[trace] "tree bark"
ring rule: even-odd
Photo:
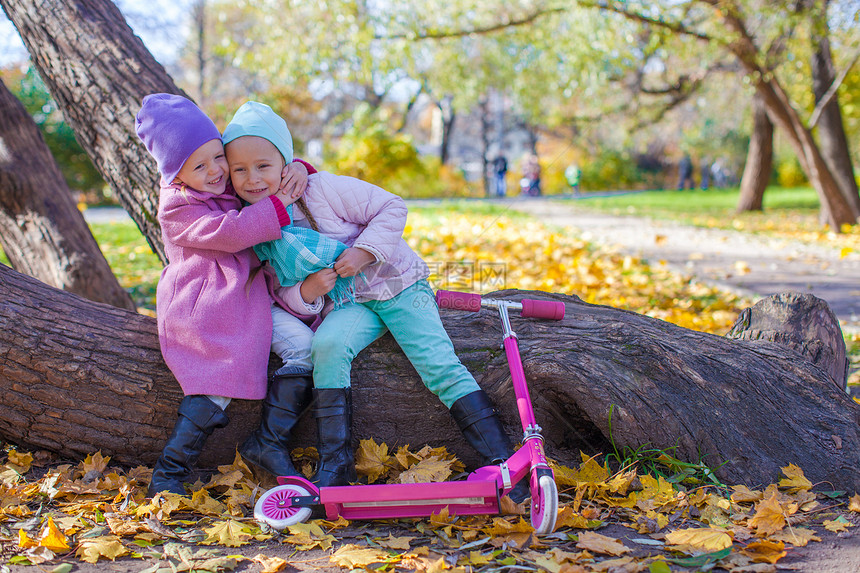
[[[759,211],[763,210],[763,196],[771,177],[773,161],[773,124],[768,116],[766,106],[760,95],[756,93],[753,97],[753,125],[746,162],[740,185],[739,199],[736,212]]]
[[[834,176],[846,200],[860,212],[860,193],[854,175],[854,169],[850,153],[850,148],[845,132],[838,96],[834,95],[823,107],[817,126],[820,145],[823,157]],[[826,22],[819,27],[820,31],[813,35],[813,53],[811,67],[815,100],[817,105],[828,91],[836,77],[831,54],[829,39],[827,35],[827,27]]]
[[[135,135],[135,118],[143,96],[157,92],[183,94],[126,23],[116,6],[108,0],[71,0],[60,2],[41,0],[0,0],[0,4],[17,29],[31,56],[32,61],[82,146],[162,261],[166,262],[160,231],[156,218],[158,203],[158,176],[155,162]]]
[[[14,268],[52,286],[72,292],[97,302],[102,302],[130,310],[136,310],[131,297],[118,283],[73,199],[72,194],[34,121],[15,97],[0,80],[0,142],[7,153],[0,160],[0,244]]]
[[[813,482],[829,482],[834,489],[860,490],[860,408],[844,394],[844,382],[827,374],[845,351],[837,321],[824,302],[809,295],[774,300],[772,309],[756,306],[734,334],[757,330],[756,340],[736,340],[689,330],[631,312],[584,303],[576,297],[538,292],[500,291],[498,298],[549,298],[566,303],[566,317],[559,323],[512,317],[537,418],[543,429],[549,455],[564,465],[577,464],[579,452],[608,453],[612,446],[635,449],[645,444],[666,450],[681,459],[709,464],[724,483],[770,484],[788,462],[798,464]],[[0,386],[6,407],[0,410],[0,436],[25,448],[45,448],[76,459],[98,450],[123,464],[153,463],[171,430],[182,393],[159,355],[155,322],[151,318],[87,301],[0,266]],[[471,467],[477,462],[441,402],[424,388],[411,365],[388,335],[361,352],[353,367],[354,439],[373,438],[395,446],[445,445]],[[501,331],[497,314],[487,311],[476,314],[442,310],[443,321],[462,360],[499,407],[501,418],[515,442],[521,434],[506,358],[499,351]],[[227,409],[231,424],[211,437],[201,462],[210,466],[233,459],[235,448],[257,424],[259,403],[236,400]],[[314,445],[313,422],[308,416],[300,423],[294,442],[296,446]],[[811,324],[791,325],[796,316],[814,318]],[[792,338],[808,355],[780,342]],[[843,344],[841,350],[825,352],[833,344]]]

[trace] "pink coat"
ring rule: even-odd
[[[186,394],[207,394],[243,399],[263,399],[267,388],[267,369],[272,337],[271,294],[277,285],[270,267],[263,267],[251,248],[256,243],[280,238],[280,226],[278,212],[273,201],[262,201],[244,208],[230,188],[220,196],[188,189],[183,193],[177,185],[161,188],[158,218],[161,225],[168,265],[163,269],[157,289],[157,318],[160,344],[164,359]]]
[[[363,270],[367,282],[356,279],[357,302],[390,299],[416,282],[429,276],[429,267],[409,246],[403,237],[408,211],[403,199],[377,186],[355,178],[335,175],[326,171],[309,175],[307,188],[303,197],[322,234],[336,239],[350,247],[354,246],[367,250],[376,257],[378,261]],[[292,211],[294,223],[298,226],[311,227],[302,211],[294,206]]]

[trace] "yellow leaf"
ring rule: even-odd
[[[39,545],[50,549],[56,553],[66,552],[70,549],[67,538],[54,523],[53,518],[49,517],[46,525],[42,531],[40,536]]]
[[[487,565],[493,562],[494,560],[490,554],[485,555],[478,551],[473,551],[469,553],[468,564],[474,566],[478,566]]]
[[[743,485],[733,486],[734,493],[730,497],[731,501],[737,503],[743,503],[756,502],[762,498],[762,492],[751,490],[747,487]]]
[[[20,453],[13,449],[8,452],[7,465],[21,474],[24,474],[28,472],[33,462],[33,456],[29,453]]]
[[[588,521],[585,517],[578,513],[568,506],[565,506],[560,509],[557,519],[556,526],[557,528],[568,527],[579,529],[588,529]]]
[[[840,251],[839,259],[843,259],[853,252],[854,252],[854,249],[850,247],[843,247]]]
[[[200,489],[192,494],[191,498],[186,503],[188,507],[202,514],[212,516],[220,516],[226,509],[224,504],[212,498],[207,489]]]
[[[25,549],[33,548],[38,546],[37,542],[30,538],[26,531],[22,528],[18,530],[18,536],[19,538],[18,542],[18,546]]]
[[[299,550],[308,550],[317,546],[325,550],[329,549],[336,540],[333,536],[326,534],[318,523],[314,522],[302,523],[289,526],[288,530],[291,535],[284,540],[285,543],[290,543],[298,546]]]
[[[261,565],[261,569],[260,573],[277,573],[283,570],[288,565],[287,561],[279,557],[268,557],[262,554],[258,554],[251,559]]]
[[[450,516],[449,511],[447,506],[430,516],[430,522],[432,526],[439,527],[444,527],[452,523],[454,518]]]
[[[786,478],[779,481],[778,486],[790,489],[788,490],[794,492],[811,489],[812,484],[804,475],[802,469],[794,464],[789,464],[788,466],[781,469]]]
[[[380,539],[375,540],[380,546],[398,550],[410,550],[410,542],[416,538],[404,536],[400,537],[394,537],[389,533],[388,538]]]
[[[587,457],[583,454],[584,461],[581,465],[575,479],[579,482],[585,482],[591,484],[595,484],[603,482],[609,479],[610,475],[609,469],[599,464],[594,457]]]
[[[750,520],[750,526],[756,529],[758,535],[765,537],[781,530],[786,526],[786,519],[784,511],[777,498],[777,494],[773,492],[770,497],[758,503],[755,516]]]
[[[807,545],[811,541],[821,541],[821,539],[815,535],[815,531],[807,528],[798,528],[787,528],[779,532],[769,536],[768,539],[772,541],[780,541],[791,544],[798,547]]]
[[[666,534],[665,541],[667,544],[676,546],[689,547],[697,551],[710,552],[719,551],[733,545],[733,538],[725,531],[712,528],[690,528],[688,529],[678,530],[672,531]]]
[[[76,556],[80,559],[89,563],[96,563],[102,556],[112,561],[121,556],[127,555],[129,551],[122,543],[118,536],[111,535],[106,536],[82,540],[76,552]]]
[[[342,567],[353,569],[358,567],[363,568],[376,563],[383,563],[387,562],[389,557],[388,553],[375,549],[362,547],[352,544],[346,544],[338,549],[330,558],[331,562]]]
[[[419,461],[419,457],[408,450],[408,444],[399,448],[394,456],[400,466],[400,469],[407,469]]]
[[[785,548],[784,543],[780,542],[775,542],[767,540],[763,540],[749,543],[745,548],[741,550],[741,553],[751,558],[754,562],[775,564],[778,560],[787,555]]]
[[[360,446],[355,456],[356,462],[356,469],[359,475],[365,475],[368,479],[368,483],[373,483],[378,479],[389,471],[391,464],[391,457],[388,453],[388,446],[384,443],[377,445],[373,439],[364,439],[360,441]]]
[[[511,523],[505,519],[497,517],[492,520],[491,526],[483,529],[486,534],[491,536],[504,535],[515,533],[531,533],[535,531],[532,525],[520,517],[516,523]]]
[[[615,556],[622,555],[631,551],[631,549],[627,548],[624,544],[615,539],[590,531],[586,531],[578,534],[577,548],[584,549],[596,553]]]
[[[856,494],[850,498],[849,503],[849,511],[860,512],[860,494]]]
[[[849,527],[853,527],[854,525],[846,520],[841,516],[835,520],[826,520],[822,522],[822,525],[828,530],[832,532],[839,533],[847,531]]]
[[[99,474],[102,474],[106,468],[111,458],[109,457],[103,457],[100,451],[99,451],[94,454],[91,454],[86,457],[84,461],[79,464],[79,469],[83,475],[85,475],[91,472],[95,472]]]
[[[451,475],[451,468],[452,462],[449,460],[441,460],[434,456],[423,460],[399,474],[398,481],[401,483],[415,483],[438,482],[443,481]]]
[[[246,526],[237,521],[228,518],[228,520],[215,523],[212,527],[203,529],[207,536],[200,544],[211,545],[216,544],[231,547],[236,547],[248,544],[254,536],[246,531]]]

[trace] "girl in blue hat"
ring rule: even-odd
[[[511,456],[512,447],[489,398],[460,361],[440,319],[433,292],[427,280],[430,269],[402,238],[408,212],[403,199],[363,180],[320,172],[309,175],[307,190],[295,205],[287,206],[292,221],[276,240],[269,240],[253,247],[260,259],[271,262],[282,285],[298,284],[306,302],[327,294],[332,307],[312,337],[314,413],[317,419],[320,461],[313,480],[319,487],[344,485],[357,479],[351,442],[352,407],[350,374],[352,361],[358,353],[389,330],[429,389],[446,405],[469,443],[478,451],[484,464],[497,464]],[[232,180],[239,196],[253,209],[277,190],[279,170],[293,158],[292,138],[286,124],[270,107],[254,101],[242,104],[222,134]],[[528,484],[522,481],[509,496],[519,503],[528,495]]]

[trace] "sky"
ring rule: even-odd
[[[193,0],[119,0],[115,2],[136,34],[141,38],[154,57],[163,65],[167,66],[176,58],[178,51],[185,42]],[[13,24],[6,17],[5,13],[0,10],[0,68],[28,61],[28,54]]]

